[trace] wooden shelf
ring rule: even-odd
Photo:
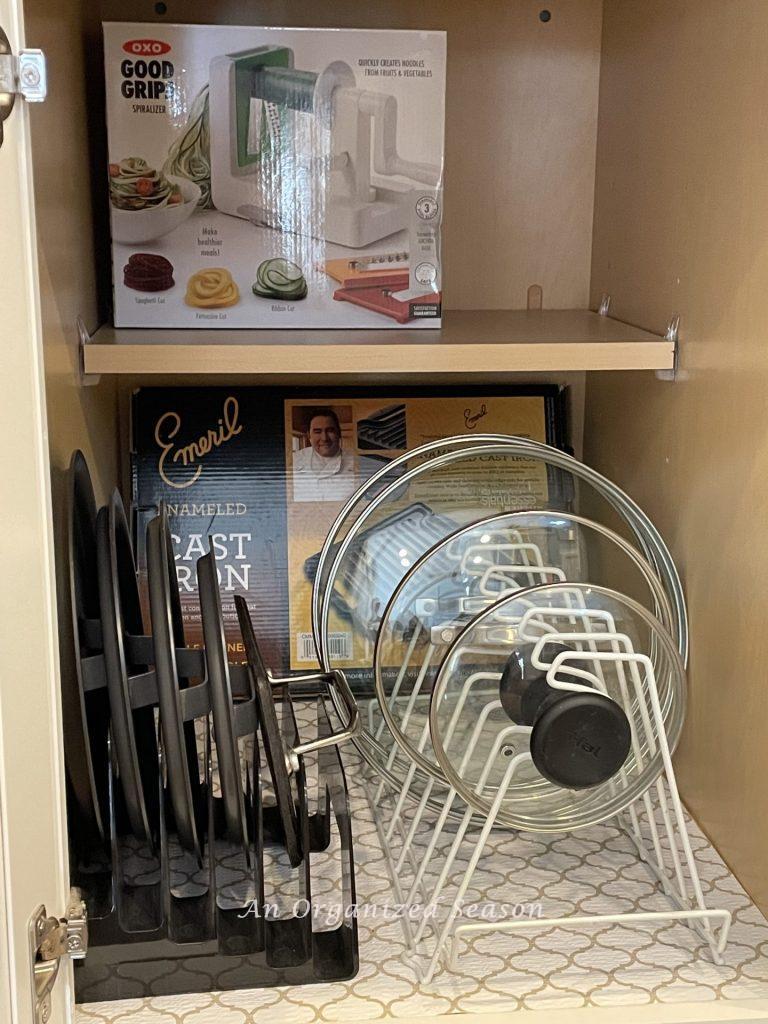
[[[587,310],[462,310],[446,312],[442,330],[413,329],[361,330],[173,330],[100,328],[83,350],[83,370],[88,375],[116,374],[143,377],[247,376],[270,382],[312,382],[324,379],[411,380],[467,379],[494,380],[522,372],[672,369],[674,354],[674,342]]]

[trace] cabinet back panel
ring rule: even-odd
[[[247,2],[168,1],[166,16],[159,18],[148,0],[102,0],[103,20],[199,23],[215,23],[367,28],[444,29],[448,34],[445,227],[444,232],[445,301],[448,308],[525,308],[527,286],[541,283],[546,308],[584,307],[588,299],[602,0],[554,0],[550,4],[528,0],[484,0],[468,4],[459,0],[394,0],[367,2],[340,0],[332,4],[309,4],[294,0],[257,5]],[[545,6],[551,13],[551,20],[543,23],[538,16]]]

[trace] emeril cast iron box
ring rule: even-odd
[[[333,328],[438,327],[441,308],[440,237],[442,190],[446,40],[442,32],[107,23],[104,28],[110,207],[116,327]]]
[[[234,603],[237,593],[247,598],[266,663],[279,674],[289,669],[305,671],[316,666],[312,635],[311,596],[319,552],[330,528],[350,496],[390,462],[428,441],[459,434],[509,433],[560,446],[564,443],[563,393],[554,385],[508,387],[323,389],[316,390],[246,387],[141,388],[132,401],[132,495],[139,579],[147,611],[146,528],[162,500],[168,512],[187,643],[196,646],[202,641],[196,562],[212,546],[217,562],[225,630],[230,659],[241,662],[243,651]],[[502,510],[560,507],[560,487],[541,464],[520,458],[490,469],[487,459],[480,455],[430,482],[415,482],[397,496],[401,507],[450,515],[459,502],[478,519]],[[331,611],[329,643],[343,663],[351,685],[366,677],[357,671],[368,653],[337,606]],[[332,451],[323,445],[332,436]]]

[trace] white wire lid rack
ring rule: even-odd
[[[488,750],[479,740],[480,734],[462,737],[459,773],[475,757],[474,793],[463,792],[473,800],[463,800],[453,785],[443,794],[441,810],[436,817],[428,801],[438,783],[433,777],[424,781],[417,801],[409,800],[406,787],[390,788],[386,779],[368,778],[369,795],[396,899],[405,906],[417,904],[428,910],[414,921],[407,913],[401,917],[405,939],[426,984],[431,982],[441,963],[451,967],[460,953],[461,944],[480,932],[511,932],[589,924],[684,921],[704,939],[716,964],[721,962],[730,924],[730,911],[706,905],[672,765],[668,720],[655,675],[659,660],[634,645],[609,617],[596,615],[594,608],[572,606],[567,617],[541,592],[579,589],[562,585],[539,587],[506,599],[509,622],[527,605],[515,624],[516,638],[534,642],[534,660],[538,658],[549,685],[562,691],[578,692],[588,674],[598,690],[612,672],[624,687],[623,706],[631,721],[634,763],[642,770],[651,758],[657,759],[660,771],[644,790],[621,806],[622,791],[629,792],[627,772],[622,769],[606,787],[619,799],[611,819],[628,834],[646,871],[657,881],[669,903],[669,909],[555,917],[509,917],[492,920],[466,920],[462,915],[463,904],[506,799],[532,758],[524,743],[508,757],[506,768],[491,788],[486,785],[504,744],[524,738],[531,728],[510,722]],[[553,639],[567,641],[568,648],[547,665],[540,656]],[[429,719],[434,731],[442,683],[437,682]],[[659,624],[654,625],[654,638],[675,648]],[[626,597],[615,597],[638,614],[650,615]],[[438,740],[436,748],[442,766],[452,766]],[[463,815],[457,827],[448,815],[459,806]],[[473,824],[473,810],[485,813],[480,829]],[[414,840],[424,831],[430,835],[425,848]],[[477,761],[476,750],[483,749],[485,757]],[[414,769],[409,785],[418,777]]]

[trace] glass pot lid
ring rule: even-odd
[[[487,517],[491,511],[536,508],[570,511],[588,507],[591,519],[607,520],[639,547],[659,576],[672,608],[672,631],[684,657],[687,652],[687,627],[684,600],[677,572],[665,544],[642,510],[615,485],[577,460],[552,447],[523,438],[491,435],[477,438],[451,438],[416,449],[393,462],[352,496],[329,533],[318,561],[313,598],[313,624],[323,671],[339,669],[350,673],[350,683],[360,697],[370,696],[374,690],[373,651],[380,618],[395,588],[417,558],[441,539],[467,524]],[[385,721],[379,716],[376,702],[370,702],[368,726],[356,742],[366,759],[390,781],[399,784],[408,765],[394,751]],[[332,633],[345,632],[354,648],[350,658],[347,644],[329,644]]]
[[[472,808],[508,827],[547,832],[587,826],[614,816],[647,791],[666,766],[679,737],[685,712],[685,673],[680,654],[665,627],[638,601],[605,588],[579,583],[560,583],[527,589],[501,599],[475,617],[453,641],[438,671],[429,708],[430,741],[447,781]]]
[[[627,591],[654,613],[669,632],[672,615],[666,595],[651,567],[633,547],[608,528],[568,512],[514,512],[490,517],[459,530],[425,553],[408,571],[395,590],[381,620],[374,655],[374,679],[379,706],[387,727],[406,758],[442,782],[446,781],[430,744],[428,722],[429,701],[440,665],[453,640],[472,618],[502,597],[533,586],[566,581],[598,583],[606,588]]]

